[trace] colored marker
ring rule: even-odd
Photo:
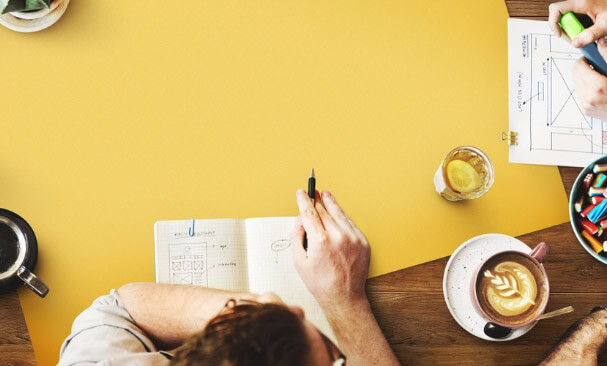
[[[582,230],[581,234],[588,242],[593,249],[597,254],[603,251],[603,245],[595,238],[587,232]]]
[[[604,200],[593,208],[587,215],[587,217],[591,222],[596,223],[600,218],[606,214],[607,214],[607,200]]]
[[[582,53],[588,62],[593,68],[596,71],[605,76],[607,76],[607,64],[599,52],[596,42],[593,42],[581,48]],[[575,38],[585,29],[573,12],[567,12],[560,17],[559,24],[572,41]]]
[[[584,202],[585,200],[585,196],[583,195],[581,195],[577,202],[574,205],[575,211],[579,213],[580,212],[582,211]]]
[[[604,192],[605,192],[605,188],[600,188],[590,187],[588,191],[588,195],[591,197],[596,196],[603,196]]]
[[[593,205],[590,205],[585,208],[580,212],[580,216],[582,217],[586,217],[597,205],[591,204]]]
[[[607,175],[601,173],[597,175],[592,185],[593,187],[598,188],[602,187],[604,184],[607,177]]]
[[[595,164],[593,168],[593,172],[596,173],[603,172],[607,172],[607,164]]]
[[[584,230],[590,234],[593,235],[597,234],[599,231],[599,227],[594,224],[587,219],[584,219],[580,221],[580,222]]]
[[[588,173],[584,178],[583,182],[585,189],[589,189],[590,186],[594,176],[593,173]]]

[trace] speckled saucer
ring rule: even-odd
[[[484,332],[484,327],[488,320],[476,310],[470,292],[472,278],[484,259],[500,251],[513,250],[530,253],[531,249],[523,242],[515,238],[501,234],[485,234],[470,239],[457,248],[450,258],[445,269],[443,281],[443,292],[447,306],[452,316],[461,327],[473,335],[486,340],[495,341],[506,341],[515,339],[523,335],[533,328],[537,322],[514,330],[509,336],[502,339],[489,338]]]

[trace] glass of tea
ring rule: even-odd
[[[474,199],[482,196],[489,190],[493,183],[494,179],[494,170],[491,162],[487,156],[480,150],[474,147],[468,146],[461,146],[453,149],[446,156],[439,167],[434,177],[434,182],[436,190],[442,197],[450,201],[455,201],[469,199]]]

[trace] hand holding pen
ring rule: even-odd
[[[326,191],[320,195],[317,191],[313,201],[304,190],[299,190],[296,195],[300,213],[300,220],[295,227],[290,239],[294,260],[294,264],[303,281],[322,307],[330,307],[337,304],[354,303],[367,300],[364,287],[368,271],[370,256],[370,249],[368,241],[359,229],[339,206],[331,193]],[[305,235],[309,243],[306,251],[303,246]]]

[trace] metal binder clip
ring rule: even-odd
[[[188,235],[189,237],[193,237],[195,234],[195,221],[192,217],[191,220],[191,225],[188,229]]]
[[[506,132],[502,132],[502,141],[507,141],[508,145],[517,145],[517,132],[513,131],[510,131]]]

